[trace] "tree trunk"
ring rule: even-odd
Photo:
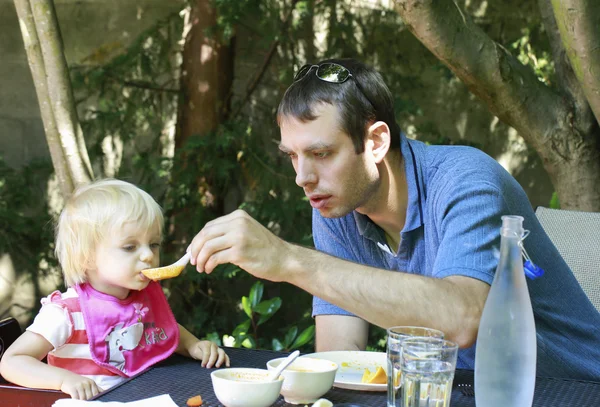
[[[566,87],[556,90],[548,87],[538,80],[531,69],[523,65],[501,45],[495,42],[486,34],[451,0],[396,0],[396,9],[409,29],[431,52],[451,69],[477,97],[483,100],[493,114],[512,127],[538,152],[556,189],[563,208],[591,211],[600,211],[600,190],[597,186],[600,175],[600,130],[587,102],[577,95],[578,86]]]
[[[77,184],[89,182],[93,175],[81,129],[77,117],[67,64],[64,55],[62,41],[54,7],[52,0],[13,0],[17,11],[29,63],[40,106],[41,114],[52,160],[59,182],[62,194],[66,198]]]
[[[52,161],[61,191],[63,197],[67,196],[74,190],[74,183],[72,179],[65,159],[60,141],[60,135],[56,126],[46,83],[46,75],[43,58],[35,25],[29,2],[26,0],[15,0],[15,5],[18,16],[27,57],[32,74],[33,81],[40,107],[41,115]]]
[[[210,28],[214,28],[217,23],[217,13],[210,0],[195,0],[189,14],[189,30],[186,35],[183,53],[181,81],[182,97],[179,109],[178,132],[176,139],[176,147],[180,147],[185,144],[186,140],[193,135],[206,135],[216,130],[218,126],[227,116],[230,108],[226,101],[233,82],[233,56],[229,44],[224,44],[218,34],[206,35]]]
[[[230,97],[233,80],[233,57],[231,44],[223,42],[217,27],[217,12],[210,0],[194,0],[186,17],[183,36],[185,40],[182,56],[180,84],[181,94],[178,109],[177,131],[175,138],[176,149],[181,149],[192,136],[205,137],[215,137],[220,124],[224,122],[230,113]],[[224,214],[225,191],[221,191],[216,187],[216,183],[211,174],[202,173],[195,167],[195,163],[204,161],[207,156],[214,160],[215,152],[203,148],[195,150],[190,157],[182,154],[178,164],[179,171],[174,173],[172,182],[176,185],[180,183],[179,177],[187,177],[185,183],[201,198],[203,215],[200,219],[205,222]],[[188,218],[187,209],[175,207],[170,215],[172,223],[178,225],[172,237],[174,242],[186,242],[188,234],[198,232],[194,230],[185,230],[185,222]],[[190,182],[189,173],[197,182]],[[182,248],[176,247],[177,252]]]
[[[597,121],[600,121],[600,9],[596,0],[552,0],[552,5],[556,21],[563,43],[576,76],[581,85]]]

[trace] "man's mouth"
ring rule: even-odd
[[[312,207],[316,209],[321,209],[325,207],[331,199],[331,195],[311,195],[310,197],[309,195],[309,200]]]

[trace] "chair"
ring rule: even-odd
[[[11,317],[4,319],[0,321],[0,359],[1,359],[5,351],[21,334],[21,329],[19,324],[17,320]],[[4,378],[0,375],[0,384],[5,382]]]
[[[552,209],[538,206],[535,213],[541,225],[571,270],[584,291],[596,309],[600,312],[600,213]]]

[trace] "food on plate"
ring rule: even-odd
[[[376,371],[372,373],[367,367],[365,370],[362,379],[362,383],[375,384],[387,384],[387,375],[385,371],[381,366],[377,366]]]
[[[201,395],[197,395],[193,397],[192,397],[187,400],[187,406],[192,407],[198,407],[202,405],[203,403]]]

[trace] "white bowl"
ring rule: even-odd
[[[326,393],[332,387],[338,366],[336,363],[327,360],[314,358],[303,357],[297,359],[281,373],[284,378],[284,380],[281,392],[286,402],[292,404],[306,404],[313,403]],[[281,362],[285,358],[279,358],[268,361],[267,365],[269,370],[274,370]]]
[[[272,405],[277,399],[280,393],[283,381],[281,375],[278,381],[265,381],[269,373],[266,369],[244,368],[225,368],[216,370],[211,373],[211,378],[215,395],[222,404],[227,407],[267,407]]]

